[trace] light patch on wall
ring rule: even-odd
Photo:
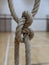
[[[33,4],[35,0],[23,0],[21,1],[28,5],[32,5]]]
[[[30,5],[25,3],[27,1],[23,0],[16,0],[18,1],[14,0],[13,1],[14,6],[15,10],[16,14],[17,12],[18,17],[21,17],[22,16],[22,12],[25,11],[29,11],[30,13],[33,8],[34,2],[34,0],[30,0]],[[32,1],[32,2],[31,3],[31,1]]]

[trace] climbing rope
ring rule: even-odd
[[[33,18],[36,14],[38,10],[40,2],[40,0],[35,0],[34,8],[33,8],[31,13],[27,11],[25,11],[22,13],[22,17],[21,18],[17,18],[19,17],[17,16],[13,6],[13,4],[12,0],[8,0],[9,7],[11,12],[11,14],[16,22],[18,23],[16,30],[15,37],[15,65],[19,65],[19,47],[20,41],[22,44],[22,41],[25,45],[25,49],[26,57],[26,65],[31,65],[31,56],[30,58],[31,54],[30,49],[31,51],[30,44],[31,46],[30,41],[32,39],[34,35],[33,31],[28,27],[31,26],[32,22],[33,22]]]

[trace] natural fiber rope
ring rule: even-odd
[[[40,0],[35,0],[34,8],[32,9],[32,13],[31,11],[33,18],[35,16],[38,10],[40,4]]]
[[[25,46],[26,58],[26,65],[31,65],[31,46],[30,41],[28,36],[26,34],[25,41]]]
[[[13,3],[12,0],[8,0],[8,4],[10,9],[11,14],[16,22],[18,23],[19,19],[14,9]],[[32,13],[31,11],[33,18],[35,14],[36,15],[37,12],[39,7],[40,1],[41,0],[35,0],[34,8],[32,9]]]
[[[34,36],[34,33],[28,28],[32,24],[33,18],[32,17],[34,17],[38,10],[39,7],[39,4],[40,4],[40,0],[35,0],[34,8],[32,9],[32,12],[30,13],[28,11],[25,11],[22,13],[22,18],[19,18],[17,16],[14,9],[14,10],[13,3],[12,3],[12,0],[8,0],[9,7],[12,15],[14,19],[18,23],[18,25],[16,29],[16,34],[15,34],[15,65],[19,65],[19,44],[20,42],[24,42],[25,43],[25,49],[26,49],[26,65],[31,65],[31,58],[30,55],[31,53],[30,53],[30,43],[29,42],[33,37]],[[33,13],[31,14],[31,13]]]
[[[8,4],[10,9],[11,14],[16,22],[18,23],[18,16],[17,16],[15,11],[14,8],[12,0],[8,0]]]

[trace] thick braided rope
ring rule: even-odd
[[[24,39],[25,47],[26,59],[26,65],[31,65],[31,47],[30,44],[31,46],[30,41],[32,39],[34,35],[33,31],[28,28],[32,23],[33,19],[31,13],[25,11],[22,13],[22,17],[25,17],[26,20],[24,24],[23,29]]]
[[[16,34],[15,34],[16,36],[15,36],[15,44],[19,45],[18,42],[20,43],[20,42],[24,42],[25,43],[25,49],[26,49],[26,65],[31,65],[31,58],[30,58],[30,55],[31,54],[30,51],[31,49],[30,49],[30,43],[29,42],[33,38],[34,35],[33,31],[31,31],[28,27],[24,27],[24,25],[23,24],[20,24],[17,26],[17,28],[16,28]],[[18,47],[15,47],[16,50],[15,51],[16,56],[15,56],[15,65],[19,65],[19,63],[16,62],[20,62],[17,60],[19,57],[17,57],[18,55],[17,55],[17,52],[19,52],[19,50],[17,49]],[[20,20],[21,22],[23,21],[24,22],[23,18],[22,20]],[[20,36],[23,34],[23,37]],[[31,20],[30,20],[31,23]],[[28,36],[26,37],[26,36]],[[27,38],[27,37],[29,37]],[[28,39],[28,38],[30,38]],[[16,52],[16,51],[18,51]],[[28,13],[27,13],[28,14]],[[30,18],[30,17],[29,18]],[[26,41],[27,40],[27,41]]]
[[[26,65],[31,65],[31,46],[30,41],[28,36],[26,34],[25,41],[25,49],[26,55],[25,53],[26,57]]]
[[[14,50],[15,52],[14,51],[15,55],[14,57],[15,63],[15,65],[19,65],[19,42],[16,41]]]
[[[40,0],[35,0],[34,8],[33,8],[31,13],[32,13],[32,16],[31,16],[28,12],[24,11],[22,14],[22,18],[20,19],[18,18],[15,12],[13,5],[12,0],[8,0],[9,6],[11,13],[11,14],[16,22],[18,23],[18,27],[16,28],[15,41],[15,65],[19,65],[19,43],[23,41],[25,43],[26,53],[26,65],[31,65],[30,52],[30,43],[29,42],[31,38],[32,40],[33,36],[33,32],[28,28],[32,23],[33,20],[32,17],[34,17],[38,10],[40,2]],[[23,24],[19,24],[22,22],[23,22]],[[23,37],[20,35],[23,34]],[[26,39],[28,39],[28,43],[27,40]],[[25,18],[25,22],[24,20]],[[25,35],[26,35],[26,36],[25,37]]]
[[[8,0],[8,4],[10,9],[11,14],[16,22],[18,23],[19,19],[14,9],[13,3],[12,0]],[[35,14],[36,15],[37,12],[39,7],[40,1],[41,0],[35,0],[34,8],[32,9],[32,13],[31,11],[33,18]]]
[[[8,4],[10,9],[11,14],[16,22],[18,23],[18,16],[17,16],[15,11],[14,8],[12,0],[8,0]]]
[[[40,2],[40,0],[35,0],[34,7],[32,10],[32,13],[31,11],[33,18],[35,16],[39,8]]]

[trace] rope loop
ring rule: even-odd
[[[18,23],[19,19],[19,18],[16,13],[14,9],[13,0],[8,0],[8,4],[10,9],[11,15],[12,15],[14,20]],[[40,0],[35,0],[34,6],[31,12],[33,18],[35,16],[39,8],[40,2]]]
[[[33,39],[34,34],[32,30],[29,29],[31,28],[27,28],[32,24],[32,19],[33,21],[32,16],[29,12],[28,14],[28,11],[24,11],[22,14],[22,18],[20,20],[19,18],[19,23],[16,29],[16,30],[15,43],[16,41],[19,42],[24,42],[25,35],[27,35],[31,41],[32,37]]]
[[[13,3],[12,0],[8,0],[9,7],[11,12],[11,14],[16,22],[18,23],[18,25],[16,29],[15,38],[15,65],[19,65],[19,46],[20,42],[24,42],[25,43],[26,55],[26,65],[31,65],[30,52],[31,48],[30,50],[30,43],[27,41],[29,41],[33,38],[34,34],[33,31],[28,27],[31,26],[32,22],[33,22],[33,18],[36,14],[38,10],[40,2],[40,0],[35,0],[34,6],[31,13],[27,12],[29,11],[25,11],[22,13],[22,17],[20,18],[19,19],[14,9]]]

